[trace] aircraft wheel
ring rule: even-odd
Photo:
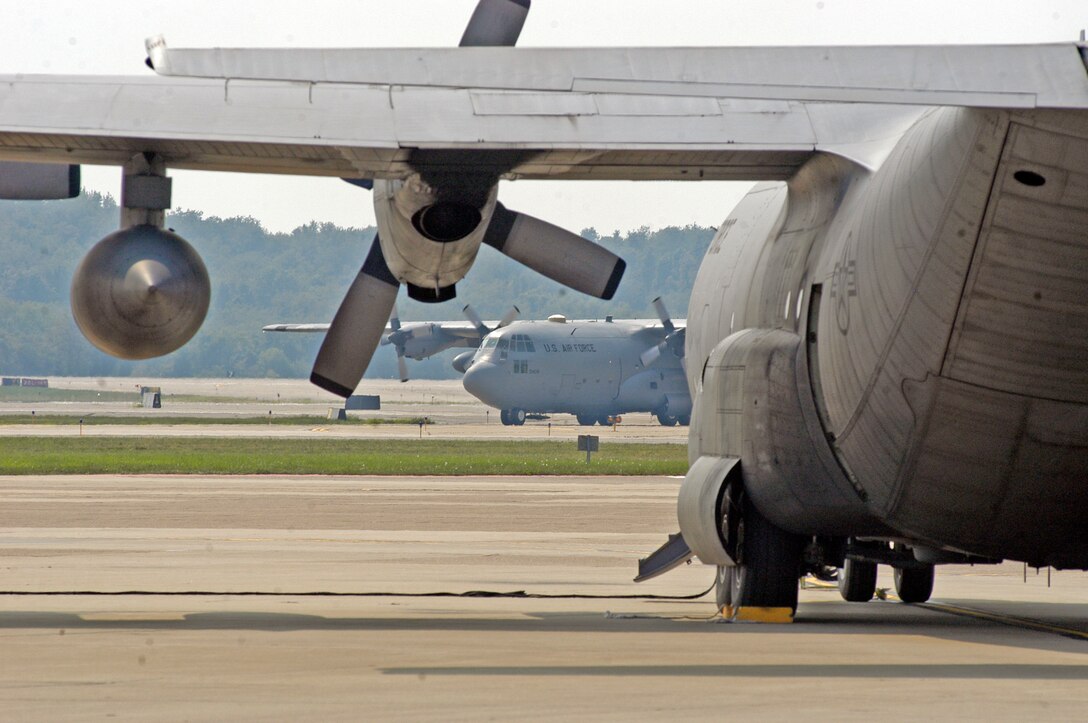
[[[662,426],[670,427],[677,425],[678,419],[674,417],[664,414],[657,414],[659,422]]]
[[[690,415],[682,415],[677,418],[680,425],[685,426],[690,426],[691,419]]]
[[[738,552],[741,563],[738,567],[727,568],[726,578],[731,580],[730,602],[735,607],[766,607],[787,608],[796,612],[804,538],[778,528],[761,514],[747,499],[743,504],[743,515],[738,524]]]
[[[604,413],[597,418],[598,423],[602,426],[610,426],[609,415]]]
[[[732,605],[732,601],[733,591],[735,583],[733,579],[736,567],[718,566],[715,581],[715,598],[718,611],[720,612],[728,606]]]
[[[500,419],[503,425],[509,426],[511,423],[509,413],[509,411],[505,409],[500,410]]]
[[[877,573],[877,563],[847,559],[838,577],[838,583],[840,594],[844,600],[851,602],[867,602],[872,599],[876,591]]]
[[[930,598],[933,589],[935,570],[933,564],[916,568],[894,568],[894,584],[897,595],[903,603],[924,603]]]
[[[520,426],[524,424],[526,419],[526,414],[525,410],[518,408],[514,408],[509,413],[510,423],[515,426]]]
[[[596,416],[589,414],[577,414],[576,417],[579,424],[583,426],[592,426],[596,421]]]

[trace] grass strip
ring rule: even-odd
[[[294,440],[229,438],[87,437],[80,438],[0,437],[0,475],[80,474],[232,474],[413,475],[562,475],[574,474],[645,475],[685,474],[688,466],[685,444],[603,444],[587,466],[584,452],[578,452],[573,441],[394,440]]]
[[[0,388],[0,402],[9,403],[54,402],[127,402],[136,405],[140,400],[140,394],[135,391],[128,392],[54,388],[9,386]]]
[[[78,426],[81,422],[86,425],[274,425],[301,426],[378,425],[391,424],[418,425],[424,417],[349,417],[345,420],[330,420],[324,416],[306,415],[222,416],[199,415],[183,416],[161,416],[156,413],[137,415],[104,415],[92,414],[78,415],[56,414],[0,414],[0,431],[7,425]]]

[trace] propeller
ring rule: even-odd
[[[518,262],[551,279],[583,293],[607,300],[613,297],[623,275],[626,265],[623,260],[603,247],[571,232],[531,216],[510,210],[498,202],[482,241]]]
[[[310,382],[337,395],[348,397],[360,381],[381,338],[399,290],[399,283],[390,271],[376,235],[365,263],[341,303],[315,361]],[[482,240],[513,259],[560,283],[582,292],[607,300],[613,298],[626,266],[624,261],[604,248],[568,231],[530,216],[509,210],[498,204]],[[461,46],[513,46],[517,41],[529,10],[530,0],[479,0],[461,40]],[[402,342],[397,345],[400,380],[408,380]],[[343,179],[365,189],[373,189],[372,178]],[[500,326],[510,323],[516,315],[516,306],[513,315]],[[416,153],[425,154],[431,151],[420,149]],[[399,332],[399,320],[393,334]]]
[[[503,328],[507,326],[517,319],[520,314],[520,309],[514,304],[500,320],[496,328]]]
[[[411,331],[402,331],[397,307],[394,302],[389,320],[392,331],[388,336],[382,338],[381,344],[393,344],[396,352],[399,376],[402,382],[408,382],[408,372],[405,360],[405,344],[412,336]]]
[[[462,47],[503,46],[515,46],[530,8],[530,0],[479,0],[459,44]]]
[[[350,396],[361,379],[380,340],[385,327],[385,321],[392,311],[399,288],[399,284],[389,270],[381,250],[379,240],[376,235],[364,264],[350,287],[334,317],[316,358],[310,380],[315,385],[345,398]],[[407,375],[402,370],[402,379]]]
[[[482,338],[494,330],[485,324],[474,309],[470,305],[466,305],[462,310],[467,319],[471,322]],[[500,320],[495,328],[503,328],[513,322],[521,312],[517,306],[512,306]]]
[[[664,329],[666,335],[660,343],[649,348],[640,355],[640,361],[644,368],[654,363],[667,349],[671,348],[673,353],[684,362],[684,347],[685,329],[676,329],[661,298],[657,297],[652,302]]]

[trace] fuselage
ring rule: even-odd
[[[704,259],[691,296],[686,340],[689,382],[697,397],[690,434],[691,456],[737,456],[745,467],[745,483],[759,510],[785,530],[816,535],[891,537],[937,548],[1063,567],[1088,567],[1088,315],[1088,119],[1084,113],[994,111],[946,108],[923,113],[874,170],[830,154],[813,158],[789,182],[760,184],[749,194],[720,229]]]
[[[641,364],[640,355],[663,340],[665,333],[660,324],[601,321],[576,322],[523,321],[493,332],[486,337],[465,374],[464,387],[486,404],[503,410],[518,409],[533,413],[568,413],[598,417],[641,411],[666,413],[675,417],[690,414],[691,404],[680,358],[672,353],[665,353],[647,367]]]

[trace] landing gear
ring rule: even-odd
[[[526,418],[526,414],[525,410],[518,408],[512,408],[514,409],[500,411],[500,419],[503,424],[509,426],[520,426],[524,424]]]
[[[610,415],[606,414],[602,414],[597,419],[598,423],[602,426],[610,426]]]
[[[735,568],[722,566],[718,566],[715,581],[715,599],[718,611],[721,612],[727,607],[732,606],[733,579],[732,579]]]
[[[657,416],[659,423],[663,426],[670,427],[676,425],[678,421],[677,417],[670,416],[666,414],[660,414],[660,412]]]
[[[894,584],[897,596],[903,603],[924,603],[931,597],[934,581],[935,569],[932,564],[919,567],[902,568],[894,567]]]
[[[681,415],[677,417],[678,423],[682,426],[690,426],[691,419],[690,414],[686,415]]]
[[[576,417],[579,424],[583,426],[592,426],[597,420],[597,416],[590,414],[577,414]]]
[[[876,590],[877,574],[877,564],[873,562],[860,561],[847,558],[838,577],[838,583],[840,594],[844,600],[851,602],[868,602],[873,598]]]
[[[740,562],[739,566],[719,568],[716,598],[720,605],[736,608],[749,607],[788,608],[795,612],[798,599],[798,582],[800,575],[804,538],[782,530],[765,518],[746,497],[741,500],[742,517],[737,524],[737,549]]]

